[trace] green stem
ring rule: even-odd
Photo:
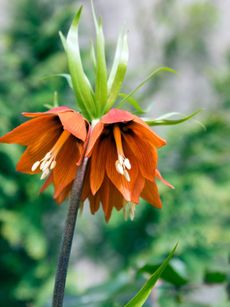
[[[83,184],[85,174],[88,160],[88,158],[84,158],[82,165],[79,168],[76,177],[74,181],[70,198],[68,214],[66,220],[65,225],[58,262],[53,295],[53,299],[52,306],[55,307],[62,307],[63,303],[66,280],[68,266],[71,249],[74,232],[77,216],[80,204],[80,200]]]

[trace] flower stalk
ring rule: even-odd
[[[88,158],[84,158],[82,164],[79,168],[75,179],[73,185],[70,197],[69,208],[68,213],[65,224],[64,233],[62,239],[61,247],[58,262],[56,275],[54,289],[53,294],[53,298],[52,307],[62,307],[63,303],[66,280],[68,266],[70,255],[72,243],[77,217],[78,212],[80,205],[80,200],[83,184],[85,174],[88,160]]]

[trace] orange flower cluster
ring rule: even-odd
[[[24,113],[25,116],[32,118],[0,138],[1,143],[13,143],[28,146],[17,164],[17,170],[24,173],[32,174],[41,173],[41,179],[47,178],[40,191],[45,190],[50,183],[54,185],[54,198],[57,203],[62,203],[69,194],[79,166],[85,154],[89,159],[81,197],[83,202],[89,198],[92,215],[98,210],[101,204],[107,221],[109,221],[114,206],[117,210],[126,209],[129,205],[130,217],[134,217],[135,207],[141,197],[154,206],[158,208],[162,206],[155,180],[156,176],[171,188],[172,186],[162,178],[157,168],[157,149],[167,143],[155,133],[138,117],[126,111],[116,109],[112,109],[92,126],[83,118],[81,114],[67,107],[56,107],[44,113]],[[85,145],[88,139],[88,146]]]

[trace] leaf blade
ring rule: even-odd
[[[151,292],[158,279],[159,279],[161,275],[168,265],[169,261],[171,260],[174,255],[175,252],[178,245],[178,242],[175,246],[164,261],[162,263],[158,269],[154,272],[144,285],[138,292],[125,306],[126,307],[140,307],[144,304]]]
[[[127,100],[130,96],[132,96],[147,82],[157,74],[160,72],[164,72],[163,71],[167,72],[176,73],[176,71],[168,67],[160,67],[156,69],[151,72],[140,84],[125,97],[119,102],[122,103]]]

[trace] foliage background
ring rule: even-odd
[[[103,16],[105,31],[108,42],[108,62],[112,56],[119,25],[121,29],[126,20],[129,27],[130,67],[125,87],[131,89],[146,76],[149,68],[165,64],[178,70],[178,76],[162,76],[152,81],[136,96],[146,107],[150,107],[149,113],[154,116],[173,111],[187,112],[201,106],[206,107],[200,119],[206,127],[205,131],[195,121],[171,128],[161,128],[157,131],[168,139],[168,146],[160,151],[160,169],[164,175],[176,188],[173,192],[160,185],[164,208],[159,211],[142,202],[138,208],[134,222],[123,220],[122,214],[114,212],[111,223],[106,225],[101,213],[91,216],[86,208],[78,221],[77,232],[73,247],[67,285],[65,306],[121,306],[136,292],[148,275],[178,240],[179,244],[177,254],[167,275],[153,292],[146,306],[228,306],[229,250],[229,195],[230,173],[229,165],[230,103],[230,55],[229,42],[225,35],[224,1],[143,1],[141,5],[139,1],[111,1],[102,1],[95,1],[97,12]],[[49,306],[50,302],[58,250],[67,208],[66,204],[58,208],[52,200],[51,190],[42,195],[38,194],[40,183],[37,177],[16,173],[15,165],[23,149],[18,146],[0,145],[0,301],[2,306]],[[14,0],[7,8],[7,25],[1,35],[0,51],[1,55],[0,70],[0,136],[23,121],[20,112],[43,110],[44,104],[52,102],[54,91],[58,90],[60,101],[67,105],[73,103],[73,97],[64,80],[56,78],[44,80],[44,76],[67,71],[65,57],[57,32],[61,29],[65,34],[78,2],[76,1]],[[83,1],[86,7],[80,30],[82,53],[88,74],[92,74],[88,36],[92,35],[92,20],[88,1]]]

